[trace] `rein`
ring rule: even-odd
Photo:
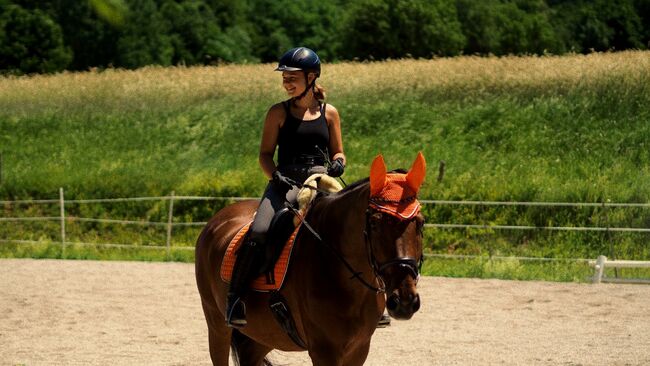
[[[352,275],[349,279],[356,279],[360,281],[365,287],[374,292],[379,293],[385,293],[385,286],[382,279],[376,276],[383,285],[379,287],[376,287],[369,283],[360,276],[364,273],[354,269],[340,252],[330,244],[322,239],[322,238],[304,218],[300,214],[297,210],[290,205],[288,207],[299,219],[302,223],[314,236],[318,241],[324,245],[333,252],[338,259],[342,262],[347,269]],[[373,266],[373,270],[376,274],[377,272]]]
[[[380,263],[376,258],[370,236],[368,230],[370,227],[370,217],[374,211],[370,206],[366,211],[366,224],[363,232],[367,248],[368,260],[376,279],[380,282],[379,288],[374,286],[361,277],[363,272],[355,270],[352,266],[338,250],[329,243],[323,240],[319,234],[291,204],[286,205],[301,222],[312,234],[321,243],[330,249],[352,275],[349,279],[357,279],[367,288],[376,293],[386,293],[386,287],[382,275],[387,269],[395,266],[406,269],[417,282],[419,279],[419,274],[423,261],[422,256],[419,260],[412,257],[399,257],[388,261],[384,263]],[[305,186],[323,193],[329,194],[329,192],[324,192],[313,187]]]

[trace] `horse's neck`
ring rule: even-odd
[[[365,271],[369,265],[366,251],[365,238],[363,233],[365,228],[365,213],[368,206],[369,188],[368,184],[362,184],[354,188],[325,198],[314,209],[311,216],[318,221],[317,227],[324,240],[338,251],[357,270]]]

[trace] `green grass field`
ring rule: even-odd
[[[328,102],[339,108],[349,164],[344,177],[348,183],[367,176],[373,156],[382,152],[390,169],[409,166],[418,151],[423,151],[430,166],[421,195],[423,199],[464,200],[588,202],[648,202],[650,188],[650,52],[623,52],[555,57],[456,58],[324,65],[322,83],[328,90]],[[115,70],[0,79],[0,151],[3,155],[0,200],[57,198],[59,186],[64,188],[68,199],[167,195],[173,190],[178,195],[223,196],[260,196],[266,181],[256,162],[262,122],[268,106],[284,99],[279,76],[270,65],[185,68],[147,68],[135,71]],[[427,247],[431,253],[534,256],[558,258],[594,258],[599,254],[628,259],[650,259],[649,234],[427,229]],[[650,227],[650,208],[476,207],[436,205],[426,207],[427,222],[546,226]],[[164,244],[165,229],[146,229],[94,223],[70,223],[68,237],[69,241],[151,244]],[[548,270],[531,269],[532,275],[522,275],[508,262],[501,270],[485,269],[485,262],[432,260],[426,271],[434,274],[523,278],[574,280],[582,277],[584,271],[552,269],[554,276],[534,275]],[[73,216],[166,221],[165,202],[141,203],[72,205],[65,208]],[[57,223],[0,223],[0,238],[45,241],[58,240]],[[71,248],[66,258],[170,259],[164,254],[142,251]],[[211,202],[178,202],[175,221],[205,221],[222,204]],[[1,256],[58,257],[55,245],[2,244]],[[3,205],[3,216],[57,216],[59,206]],[[174,230],[174,246],[192,246],[199,228]],[[436,180],[439,161],[445,161],[446,169],[442,182]],[[193,260],[185,250],[173,260]]]

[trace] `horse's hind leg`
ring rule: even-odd
[[[267,360],[265,363],[265,357],[272,349],[258,343],[237,330],[232,330],[232,343],[234,355],[238,360],[240,366],[256,366],[271,365]]]
[[[218,366],[228,366],[229,362],[229,356],[231,341],[232,329],[226,326],[223,316],[219,311],[203,304],[203,309],[208,326],[209,348],[210,355],[213,365]]]

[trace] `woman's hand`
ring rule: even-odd
[[[344,172],[344,168],[345,168],[343,160],[343,158],[338,158],[333,161],[328,169],[327,174],[332,177],[340,177]]]
[[[273,172],[272,176],[272,180],[280,189],[284,189],[288,190],[292,189],[292,188],[294,184],[292,180],[287,177],[283,175],[277,170]]]

